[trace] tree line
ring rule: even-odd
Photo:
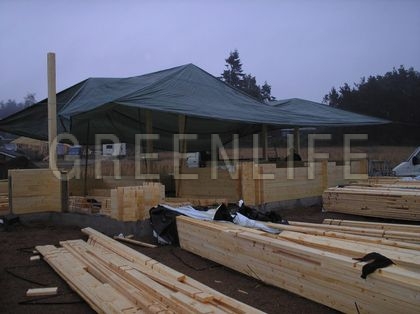
[[[24,97],[23,101],[18,102],[15,100],[10,99],[6,101],[0,101],[0,119],[2,119],[25,108],[30,106],[37,102],[34,93],[29,93]]]
[[[401,65],[398,69],[394,68],[383,75],[369,76],[368,78],[362,77],[359,83],[354,83],[352,87],[347,83],[337,89],[332,87],[329,93],[324,96],[323,102],[333,107],[358,113],[386,119],[393,122],[391,124],[380,126],[359,128],[358,132],[366,132],[373,141],[380,144],[400,144],[420,146],[420,141],[418,135],[420,132],[420,73],[411,67],[407,69]],[[342,132],[348,131],[343,129]]]

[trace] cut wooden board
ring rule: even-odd
[[[82,296],[97,312],[116,313],[262,313],[256,309],[226,296],[138,252],[90,228],[86,228],[82,231],[90,236],[88,242],[81,240],[70,240],[60,242],[62,249],[49,245],[36,247],[45,260],[68,282],[70,286]]]
[[[326,211],[337,212],[366,216],[397,219],[404,220],[409,220],[420,221],[420,189],[405,189],[397,187],[377,187],[355,186],[349,185],[349,186],[329,188],[325,190],[322,196],[323,200],[323,206]]]
[[[141,246],[146,247],[152,248],[156,248],[158,246],[148,243],[147,243],[140,241],[135,240],[125,237],[118,236],[114,236],[114,239],[124,242],[125,242]]]
[[[27,290],[26,295],[27,296],[43,296],[56,295],[58,291],[58,287],[49,287],[47,288],[32,288]]]
[[[244,228],[228,223],[199,221],[186,217],[178,216],[177,226],[181,247],[196,254],[222,264],[260,280],[295,293],[343,312],[352,313],[389,313],[394,312],[417,313],[420,305],[420,254],[418,250],[404,249],[396,249],[392,246],[363,243],[326,236],[312,235],[290,231],[281,232],[278,236],[255,230]],[[364,256],[366,252],[380,250],[396,259],[396,265],[381,269],[369,275],[366,280],[360,277],[364,262],[356,262],[351,258]]]

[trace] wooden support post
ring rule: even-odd
[[[184,162],[184,159],[182,155],[186,153],[186,141],[187,140],[183,139],[180,144],[179,154],[180,153],[182,157],[179,160],[180,167],[179,171],[179,175],[181,175]],[[186,128],[186,116],[184,115],[178,115],[178,120],[179,134],[185,134]],[[176,183],[176,195],[178,198],[181,194],[181,185],[182,181],[181,179],[177,179],[175,183]]]
[[[299,127],[295,127],[294,130],[294,149],[296,153],[300,155],[300,136]]]
[[[179,130],[179,134],[185,134],[186,128],[186,116],[184,115],[179,115],[178,118]],[[184,138],[181,143],[180,150],[181,153],[185,153],[186,151],[186,141]]]
[[[153,113],[149,110],[146,110],[145,112],[146,122],[145,121],[146,129],[146,133],[150,135],[151,134],[153,134],[152,114]],[[146,143],[147,153],[151,154],[152,152],[153,154],[153,143],[151,139],[147,139],[147,145]],[[147,159],[146,162],[147,173],[149,174],[152,173],[152,163],[150,159]]]
[[[263,159],[266,161],[268,161],[268,133],[267,129],[268,129],[266,124],[263,124],[262,127],[261,138],[262,136],[262,145]]]
[[[88,169],[88,161],[89,145],[90,127],[90,120],[88,120],[87,123],[86,139],[85,148],[85,158],[84,177],[84,187],[83,192],[84,190],[84,196],[88,196],[87,179],[88,173],[87,175]]]
[[[57,135],[57,124],[56,101],[56,72],[55,53],[47,53],[47,66],[48,88],[48,130],[49,164],[49,168],[52,169],[56,167],[56,149],[52,148],[52,144]]]
[[[321,165],[322,169],[321,173],[322,177],[321,181],[322,187],[322,192],[326,189],[327,189],[329,184],[328,181],[328,160],[322,160]]]

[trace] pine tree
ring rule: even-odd
[[[230,52],[229,58],[225,59],[226,63],[225,65],[226,69],[223,71],[222,76],[222,80],[231,85],[237,88],[241,89],[241,83],[243,79],[244,75],[242,69],[242,65],[239,58],[239,53],[235,48],[234,52]]]
[[[270,101],[276,99],[271,96],[271,86],[266,82],[261,88],[257,83],[256,78],[250,74],[244,74],[242,68],[242,64],[239,57],[239,53],[236,49],[232,52],[230,52],[229,57],[225,59],[226,63],[225,66],[226,68],[221,75],[220,79],[223,81],[236,88],[255,98],[260,101]]]

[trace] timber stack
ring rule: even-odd
[[[384,185],[376,184],[374,186],[352,185],[335,187],[326,189],[322,195],[323,201],[323,206],[326,211],[383,218],[406,220],[420,221],[420,182],[406,184],[399,182],[394,184],[388,184]]]
[[[189,251],[224,265],[269,284],[285,289],[309,299],[346,313],[417,313],[420,306],[420,241],[418,234],[420,227],[415,228],[415,233],[411,227],[406,230],[386,227],[388,232],[399,240],[382,236],[384,230],[378,227],[338,226],[332,223],[300,225],[293,222],[289,225],[268,224],[272,227],[277,227],[281,232],[277,235],[242,227],[226,222],[206,222],[179,216],[176,221],[181,247]],[[363,266],[368,263],[354,260],[376,251],[396,263],[388,267],[379,269],[368,275],[365,279],[361,278]]]
[[[80,240],[60,241],[61,247],[51,245],[37,246],[37,251],[41,253],[49,265],[98,313],[262,313],[256,309],[226,296],[189,277],[166,266],[90,228],[84,228],[83,232],[90,236],[87,242]]]
[[[111,218],[113,218],[122,221],[132,221],[143,220],[149,218],[149,212],[150,208],[154,207],[163,202],[165,198],[165,186],[159,183],[144,183],[140,186],[119,187],[115,189],[111,189],[110,196],[111,194]]]

